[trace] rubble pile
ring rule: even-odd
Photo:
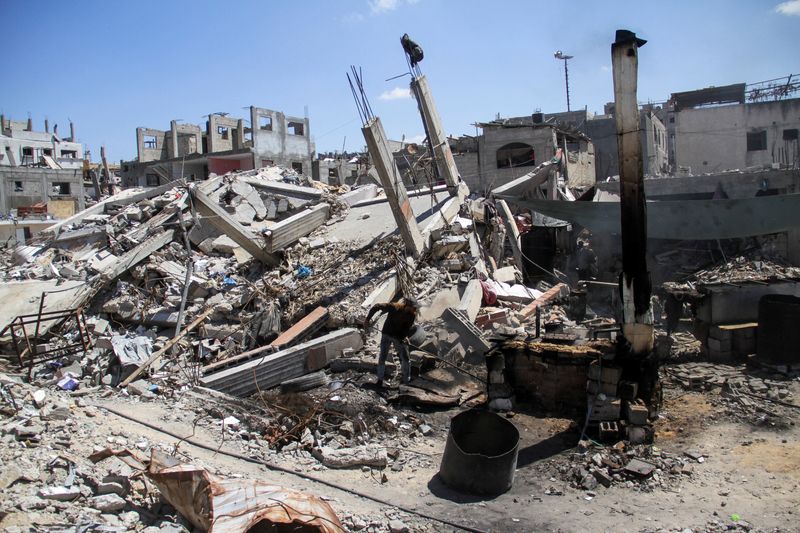
[[[170,506],[161,503],[144,480],[138,477],[128,465],[116,458],[96,465],[87,459],[94,446],[132,447],[144,453],[154,449],[172,453],[173,449],[165,444],[141,439],[130,441],[121,430],[104,427],[101,410],[87,404],[83,398],[26,384],[20,379],[2,374],[0,380],[3,421],[0,431],[3,444],[0,448],[0,489],[2,493],[2,513],[26,519],[22,522],[4,522],[7,531],[27,531],[30,523],[48,523],[50,529],[65,529],[69,527],[102,527],[148,531],[188,531],[192,526]]]
[[[755,259],[745,256],[738,256],[712,268],[698,271],[692,275],[692,279],[705,284],[718,283],[731,283],[751,281],[762,281],[782,279],[800,279],[800,268],[785,263],[781,264],[773,260]]]
[[[571,454],[568,460],[558,463],[555,467],[561,478],[575,488],[595,492],[601,486],[606,488],[617,485],[645,492],[656,490],[673,490],[680,484],[681,480],[692,476],[694,464],[705,462],[705,457],[699,453],[687,452],[681,455],[664,451],[653,445],[634,445],[621,441],[612,446],[600,447],[588,441],[582,441],[578,448],[585,451]]]
[[[744,419],[759,425],[763,424],[783,427],[792,424],[792,411],[797,409],[794,405],[791,383],[799,378],[796,372],[792,375],[774,373],[760,374],[744,365],[724,365],[705,362],[693,362],[665,367],[665,377],[675,384],[686,390],[699,391],[711,391],[717,393],[712,397],[712,403],[724,408],[727,415],[738,420]]]

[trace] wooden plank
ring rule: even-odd
[[[118,386],[124,387],[134,381],[154,363],[158,359],[184,337],[202,323],[215,309],[209,308],[191,323],[179,334],[168,341],[161,349],[156,352],[130,375]]]
[[[282,348],[298,341],[304,336],[312,333],[320,328],[328,318],[329,314],[328,309],[319,305],[318,307],[284,332],[280,334],[277,338],[270,343],[270,346],[278,347]]]

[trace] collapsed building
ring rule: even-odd
[[[435,524],[472,531],[495,529],[497,519],[470,498],[506,492],[538,514],[547,511],[530,503],[574,491],[581,505],[606,488],[677,491],[709,453],[665,450],[657,439],[665,388],[720,388],[733,414],[780,422],[797,387],[788,381],[796,370],[773,326],[795,315],[794,299],[768,306],[773,319],[752,310],[763,295],[797,296],[797,269],[746,257],[713,268],[690,262],[693,250],[652,257],[651,241],[691,230],[714,241],[744,232],[795,231],[792,175],[772,176],[767,180],[784,194],[754,197],[762,176],[702,180],[701,202],[723,202],[720,180],[730,203],[695,210],[681,197],[682,212],[669,202],[679,182],[645,180],[635,73],[641,39],[621,30],[612,46],[615,74],[620,181],[595,187],[588,138],[553,127],[486,125],[484,135],[507,147],[505,178],[482,183],[488,194],[473,191],[443,127],[414,45],[405,48],[427,138],[427,171],[439,181],[411,190],[398,163],[402,161],[370,106],[357,68],[351,81],[375,183],[353,184],[313,179],[296,167],[255,160],[255,148],[233,142],[231,150],[185,153],[188,164],[179,171],[177,154],[203,145],[203,132],[172,126],[166,158],[142,163],[162,179],[160,186],[126,189],[56,223],[26,244],[3,252],[0,335],[4,354],[2,384],[3,436],[13,453],[48,461],[46,477],[13,469],[1,479],[15,516],[37,509],[49,520],[59,512],[72,522],[231,530],[287,524],[313,531],[405,532]],[[392,387],[377,391],[373,385],[379,328],[363,327],[371,306],[402,298],[419,301],[418,328],[408,340],[414,380],[395,386],[399,365],[389,364]],[[754,377],[742,363],[725,367],[671,364],[674,327],[663,333],[663,316],[687,330],[683,304],[692,302],[697,312],[691,324],[716,360],[734,362],[733,350],[766,352],[747,361],[769,369],[769,378]],[[327,487],[391,509],[385,519],[354,512],[336,515],[349,503],[255,480],[254,465]],[[661,282],[653,266],[660,260],[691,264],[698,279],[665,288],[681,305],[663,312],[651,297]],[[578,238],[597,244],[608,234],[607,248],[621,251],[618,264],[556,264],[556,251],[571,252]],[[248,479],[223,478],[209,466],[175,460],[184,445],[248,463]],[[455,506],[436,514],[380,496],[395,481],[397,491],[442,495]],[[87,430],[87,419],[98,417],[174,438],[170,443]],[[343,487],[327,469],[355,469],[358,487]],[[542,438],[520,428],[538,419],[560,429]],[[765,199],[778,198],[765,218],[741,215]],[[712,219],[728,208],[737,219],[701,224],[702,210]],[[155,502],[144,477],[153,482],[170,507]],[[220,435],[219,446],[203,443],[200,433]],[[540,452],[551,461],[544,468],[532,463]],[[735,305],[746,306],[748,314],[731,318]],[[746,305],[735,291],[747,284]],[[520,135],[527,147],[507,146]],[[223,168],[252,160],[252,168]],[[236,136],[248,129],[237,119]]]

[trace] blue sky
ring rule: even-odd
[[[474,134],[473,122],[506,116],[566,110],[563,63],[552,58],[556,49],[575,56],[569,66],[572,106],[602,113],[603,103],[613,100],[609,47],[617,28],[631,29],[650,42],[640,51],[639,101],[664,101],[671,92],[739,82],[755,82],[800,72],[800,0],[726,0],[601,2],[575,0],[571,2],[446,0],[182,1],[86,1],[82,2],[1,0],[6,73],[0,83],[0,110],[17,121],[31,115],[38,130],[46,117],[66,134],[70,117],[75,122],[77,136],[98,160],[100,144],[105,144],[112,161],[136,157],[135,128],[139,126],[168,129],[171,118],[203,125],[206,113],[223,111],[246,119],[249,104],[302,116],[307,107],[317,151],[363,148],[358,115],[344,74],[351,64],[361,66],[374,112],[380,116],[391,139],[418,138],[423,131],[414,101],[407,97],[408,78],[383,81],[407,71],[399,39],[406,31],[423,47],[426,56],[421,66],[428,78],[448,134]]]

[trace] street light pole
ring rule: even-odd
[[[554,57],[564,61],[565,75],[566,92],[567,104],[567,112],[571,111],[570,106],[569,79],[568,78],[568,60],[573,58],[574,56],[569,55],[565,55],[560,49],[554,53]]]

